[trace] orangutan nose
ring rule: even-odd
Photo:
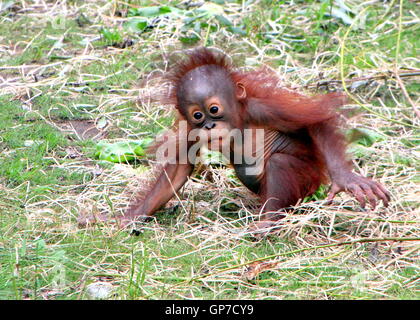
[[[214,122],[210,122],[205,124],[205,128],[209,130],[213,129],[216,125],[216,123]]]

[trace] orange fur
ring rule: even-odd
[[[166,76],[170,86],[168,94],[161,99],[162,103],[175,105],[178,111],[179,120],[185,120],[182,115],[191,104],[197,104],[205,114],[208,107],[205,101],[211,95],[221,96],[224,103],[223,108],[228,116],[215,117],[209,114],[201,123],[191,120],[187,127],[188,133],[191,128],[203,126],[209,118],[213,123],[223,121],[233,128],[260,128],[277,131],[276,145],[264,159],[264,173],[261,178],[244,174],[242,164],[234,166],[240,180],[249,188],[259,194],[264,202],[270,202],[266,208],[275,211],[293,205],[300,199],[316,191],[320,184],[327,182],[328,175],[333,183],[333,196],[338,192],[352,188],[357,199],[363,203],[363,190],[371,186],[371,190],[365,195],[374,204],[373,192],[386,203],[389,195],[383,187],[353,173],[351,163],[345,155],[346,141],[339,129],[339,114],[336,109],[344,104],[346,100],[343,94],[337,92],[312,96],[307,96],[284,87],[275,73],[267,68],[251,71],[244,71],[234,68],[225,54],[208,48],[200,48],[188,52],[185,59],[178,61],[173,69]],[[144,215],[151,215],[168,201],[182,186],[187,180],[193,169],[193,163],[169,163],[157,174],[153,184],[144,188],[128,210],[128,217],[133,218]],[[187,81],[197,81],[187,85],[183,78],[186,74],[202,66],[209,66],[194,73],[197,78],[190,77]],[[197,87],[199,92],[204,91],[204,97],[197,98],[192,94]],[[204,69],[218,72],[201,73]],[[182,141],[176,138],[173,143],[177,145]],[[157,143],[151,149],[156,150],[161,144]],[[177,121],[174,126],[174,130],[179,130]],[[177,161],[186,155],[178,154]],[[213,70],[221,67],[224,70]]]

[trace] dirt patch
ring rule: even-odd
[[[56,122],[56,125],[67,134],[74,134],[78,139],[83,140],[90,139],[94,140],[98,140],[106,136],[106,132],[97,128],[94,121],[90,120],[69,120],[67,121]]]

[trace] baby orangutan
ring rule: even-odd
[[[301,199],[315,192],[320,185],[330,180],[332,184],[327,200],[331,201],[337,193],[344,191],[352,195],[365,207],[367,200],[373,209],[380,199],[387,206],[391,194],[380,184],[353,172],[351,163],[345,156],[345,138],[338,128],[339,116],[336,109],[346,102],[341,93],[331,93],[308,97],[278,86],[279,80],[274,73],[265,69],[248,72],[233,69],[225,55],[207,48],[198,48],[188,54],[186,59],[175,66],[170,75],[173,90],[170,96],[170,103],[174,104],[178,112],[177,133],[169,144],[173,151],[165,150],[161,155],[172,153],[153,184],[133,200],[122,219],[126,223],[150,216],[170,200],[185,183],[193,170],[199,148],[206,144],[209,149],[221,151],[233,166],[239,180],[249,189],[260,197],[263,204],[262,222],[276,221],[281,218],[280,209],[294,205]],[[154,149],[162,148],[163,144],[157,144]]]

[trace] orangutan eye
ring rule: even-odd
[[[193,115],[194,119],[199,120],[203,118],[203,114],[200,112],[194,112]]]
[[[217,114],[219,110],[219,107],[214,105],[212,106],[211,106],[209,110],[211,114]]]

